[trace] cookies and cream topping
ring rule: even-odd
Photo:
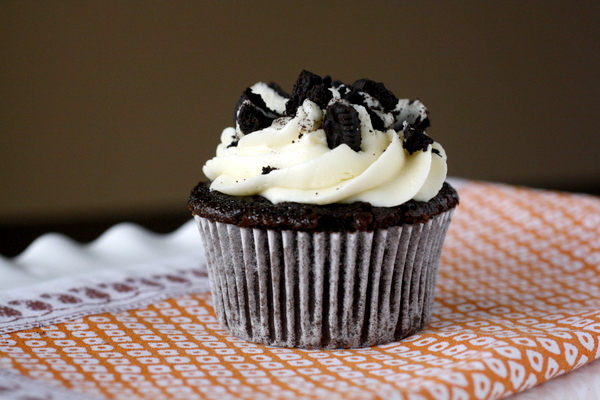
[[[427,110],[420,102],[397,98],[380,83],[364,79],[348,86],[303,70],[289,97],[277,85],[259,83],[245,90],[237,106],[235,114],[236,126],[224,129],[215,157],[205,164],[203,172],[212,181],[210,189],[236,196],[260,195],[274,203],[289,202],[316,204],[347,203],[365,201],[375,206],[389,207],[402,204],[409,200],[428,201],[438,193],[446,177],[446,156],[442,147],[424,132],[429,125]]]

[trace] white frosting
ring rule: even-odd
[[[283,117],[276,120],[270,127],[239,137],[234,128],[226,128],[222,133],[216,156],[205,164],[203,172],[212,181],[210,189],[236,196],[261,195],[274,203],[293,202],[316,204],[347,203],[364,200],[375,206],[397,206],[409,200],[428,201],[438,193],[446,177],[446,156],[442,146],[435,142],[424,151],[416,151],[411,155],[402,147],[403,131],[392,129],[383,132],[373,129],[369,115],[363,106],[351,104],[359,114],[362,140],[360,151],[356,152],[345,144],[329,149],[324,131],[321,127],[325,110],[320,109],[318,105],[307,99],[302,103],[294,117]],[[268,107],[274,110],[286,108],[284,98],[261,92],[265,87],[254,85],[252,90],[262,95]],[[409,105],[407,100],[400,100],[395,111],[407,114],[405,121],[415,116],[406,112],[409,107],[424,112],[423,120],[426,116],[426,110],[419,101]],[[335,101],[339,94],[337,90],[332,90]],[[239,138],[236,146],[231,144]]]

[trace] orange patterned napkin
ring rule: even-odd
[[[471,182],[460,187],[461,203],[454,217],[441,260],[432,321],[424,331],[402,341],[364,349],[321,351],[273,348],[238,340],[221,329],[215,317],[209,293],[189,294],[128,311],[90,315],[69,322],[18,331],[0,336],[0,395],[27,391],[27,377],[103,398],[128,399],[298,399],[498,399],[526,389],[581,366],[600,357],[600,198],[534,190],[509,186]],[[49,385],[47,399],[54,393]]]

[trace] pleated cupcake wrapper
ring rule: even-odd
[[[420,330],[430,318],[433,304],[436,275],[443,242],[453,211],[449,210],[422,224],[411,224],[368,232],[302,232],[243,228],[196,217],[206,251],[214,305],[221,325],[233,335],[246,340],[272,346],[312,348],[346,348],[371,346],[401,339]]]

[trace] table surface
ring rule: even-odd
[[[65,399],[76,398],[187,399],[235,398],[452,399],[545,398],[596,399],[600,397],[600,346],[600,198],[481,182],[455,180],[461,199],[446,240],[439,269],[433,318],[424,331],[405,340],[371,348],[327,351],[274,348],[237,340],[221,329],[212,308],[204,254],[193,220],[170,235],[156,235],[129,224],[116,225],[91,244],[81,245],[59,235],[44,235],[15,259],[0,258],[0,396],[15,399],[31,395]]]

